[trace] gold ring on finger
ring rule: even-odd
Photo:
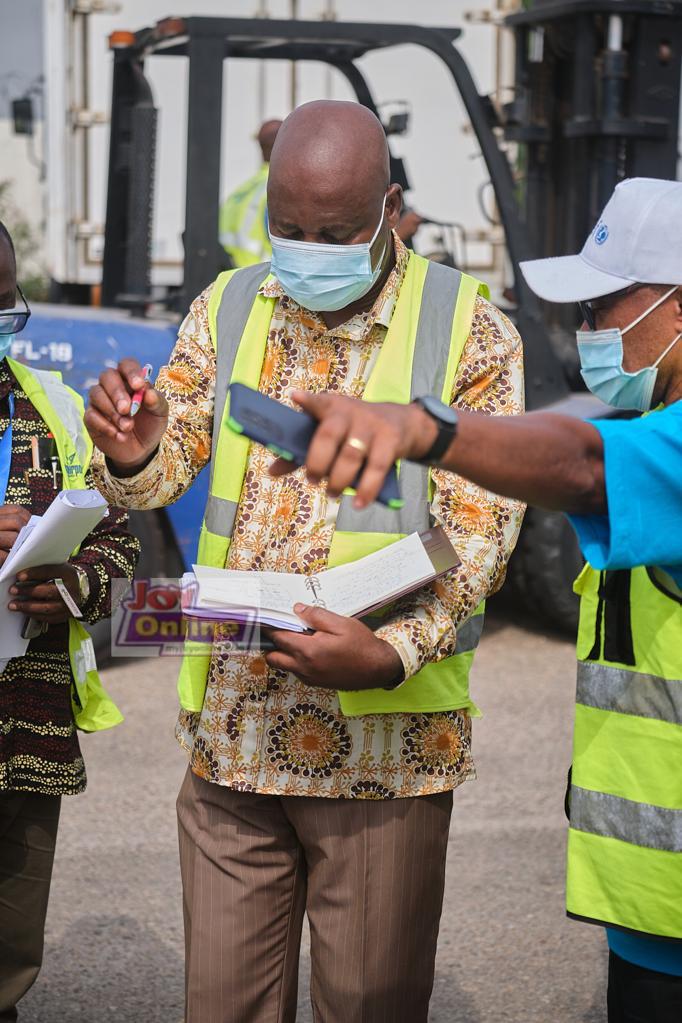
[[[368,450],[368,446],[362,439],[355,437],[349,437],[345,443],[362,454],[366,454]]]

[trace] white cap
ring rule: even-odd
[[[584,301],[617,292],[635,283],[682,285],[682,245],[680,241],[682,226],[682,182],[645,178],[632,178],[618,184],[580,254],[522,262],[520,266],[529,287],[541,298],[551,302],[564,303]]]

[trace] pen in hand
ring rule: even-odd
[[[131,403],[131,406],[129,415],[132,417],[136,415],[140,408],[142,403],[145,387],[133,392]],[[150,379],[153,367],[148,362],[144,367],[142,372],[145,383]]]

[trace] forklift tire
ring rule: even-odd
[[[152,578],[156,577],[177,578],[182,575],[183,569],[181,556],[167,526],[164,513],[156,511],[141,512],[133,510],[130,514],[130,531],[140,540],[141,548],[140,556],[135,573],[136,578]],[[102,667],[111,660],[111,619],[108,618],[91,626],[87,626],[93,640],[98,665]]]
[[[526,513],[518,543],[509,563],[507,577],[502,593],[510,605],[521,608],[534,618],[549,624],[575,639],[578,626],[579,599],[572,589],[573,582],[580,572],[584,563],[576,536],[567,518],[561,513],[529,508]]]

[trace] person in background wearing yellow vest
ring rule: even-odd
[[[235,267],[244,267],[270,258],[271,250],[268,232],[267,207],[266,196],[270,155],[282,121],[273,119],[262,124],[256,137],[261,150],[263,162],[259,170],[225,199],[220,209],[219,224],[219,240]]]
[[[21,573],[11,591],[10,612],[29,616],[36,635],[23,657],[0,661],[0,1021],[17,1020],[16,1004],[36,980],[42,960],[45,922],[62,795],[81,793],[86,785],[85,768],[78,743],[77,726],[88,732],[118,724],[122,716],[104,692],[97,677],[91,640],[80,622],[72,616],[52,580],[60,577],[87,622],[95,622],[110,614],[110,583],[116,577],[132,578],[140,544],[126,529],[126,512],[112,508],[67,564],[46,566]],[[42,515],[60,488],[92,486],[88,468],[92,445],[82,423],[83,406],[80,397],[60,382],[59,375],[29,369],[8,357],[12,341],[31,315],[16,278],[16,263],[11,237],[0,223],[0,564],[4,561],[18,533],[33,514]]]
[[[462,563],[446,577],[395,604],[374,633],[363,622],[319,611],[305,613],[314,635],[274,634],[275,652],[185,657],[178,685],[182,706],[176,734],[191,758],[178,806],[186,933],[188,1023],[295,1019],[300,936],[306,910],[312,929],[312,994],[316,1015],[327,1023],[428,1019],[453,789],[473,774],[468,674],[483,622],[483,599],[500,585],[520,526],[522,507],[444,474],[413,466],[403,477],[404,508],[400,512],[380,506],[357,515],[347,499],[337,503],[306,482],[303,471],[279,482],[268,474],[274,456],[225,427],[227,386],[236,378],[286,403],[293,385],[377,399],[436,391],[457,407],[504,415],[523,411],[521,339],[472,278],[408,253],[396,235],[402,190],[390,181],[386,137],[376,116],[354,103],[316,102],[301,106],[283,123],[273,150],[268,193],[273,262],[221,275],[193,304],[170,360],[133,419],[128,413],[141,368],[132,358],[103,373],[91,394],[85,423],[107,460],[97,459],[97,484],[117,503],[139,508],[164,505],[180,497],[210,460],[211,484],[199,545],[198,562],[221,567],[306,573],[353,560],[416,529],[428,529],[431,512],[449,534]]]
[[[585,322],[577,337],[584,379],[590,390],[615,408],[654,413],[635,420],[580,421],[546,412],[504,420],[461,413],[453,441],[437,463],[496,492],[569,514],[589,563],[575,585],[581,597],[577,706],[570,806],[567,908],[572,917],[606,925],[610,950],[608,1009],[609,1023],[678,1023],[682,1018],[682,558],[682,264],[678,237],[682,214],[682,183],[653,179],[634,179],[620,183],[579,255],[522,264],[529,285],[546,301],[579,301]],[[361,438],[367,459],[356,502],[363,507],[375,496],[395,458],[423,458],[437,433],[437,425],[419,406],[369,406],[335,395],[293,394],[296,401],[322,421],[309,450],[307,466],[310,480],[329,479],[327,493],[337,494],[354,479],[364,460],[343,442],[349,437]],[[290,466],[280,461],[273,472],[285,473]]]

